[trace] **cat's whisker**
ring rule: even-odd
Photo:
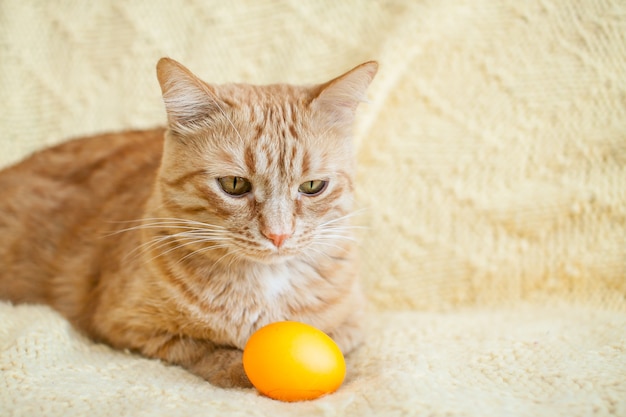
[[[213,242],[230,240],[230,238],[222,234],[211,231],[196,230],[194,231],[185,231],[169,235],[157,236],[137,247],[125,256],[125,260],[139,251],[143,253],[154,250],[158,250],[163,247],[167,246],[169,241],[173,239],[178,240],[191,240],[190,245],[194,241],[203,242]]]
[[[355,229],[354,227],[346,226],[332,226],[330,227],[326,226],[328,227],[319,228],[317,229],[317,233],[331,233],[346,234],[350,234],[352,230],[356,230]]]
[[[145,242],[125,255],[125,259],[137,254],[137,252],[144,253],[149,251],[160,250],[168,245],[170,240],[186,240],[189,241],[172,249],[175,250],[194,243],[224,241],[230,239],[225,234],[226,229],[222,226],[202,222],[195,220],[171,217],[153,218],[146,218],[134,220],[114,222],[117,223],[126,223],[143,222],[141,224],[116,231],[105,236],[110,236],[125,232],[148,230],[169,230],[178,232],[160,236],[156,236],[150,240]]]
[[[358,215],[362,214],[367,210],[365,209],[358,209],[347,214],[334,219],[332,219],[323,223],[319,225],[320,228],[333,224],[344,221],[357,216]],[[346,227],[364,228],[364,226],[360,226],[346,225]]]
[[[210,241],[232,240],[231,238],[221,234],[202,233],[200,232],[196,233],[192,232],[183,232],[169,236],[172,238],[180,240],[187,239],[202,239]]]
[[[111,234],[117,234],[123,232],[138,230],[147,229],[156,229],[170,228],[174,229],[195,230],[208,230],[221,231],[225,229],[212,229],[208,227],[204,226],[200,228],[196,226],[181,224],[161,222],[156,222],[154,223],[148,223],[128,228],[121,229]]]
[[[355,215],[352,212],[351,214],[323,223],[313,232],[313,240],[325,240],[329,241],[336,240],[346,240],[354,242],[359,242],[352,234],[351,231],[366,229],[366,227],[350,225],[351,224],[344,225],[338,224],[339,222]]]
[[[310,265],[316,263],[318,260],[313,256],[314,254],[325,257],[329,258],[330,256],[324,252],[318,249],[313,247],[309,247],[306,251],[303,251],[300,255],[300,256],[311,263],[307,262],[306,263]]]
[[[350,241],[354,242],[358,242],[357,241],[354,237],[342,235],[333,235],[330,234],[326,235],[320,235],[316,236],[317,239],[324,240],[322,239],[331,240],[341,240],[341,239]]]
[[[157,236],[152,239],[148,241],[144,242],[125,255],[124,259],[127,260],[132,256],[140,256],[155,249],[159,249],[162,247],[167,245],[167,241],[172,237],[169,234],[164,236]]]
[[[313,234],[314,239],[343,239],[347,240],[356,241],[356,240],[349,231],[359,227],[349,226],[341,226],[328,226],[318,227]]]
[[[175,241],[181,243],[176,246],[170,249],[172,250],[176,250],[190,245],[204,243],[210,243],[230,240],[226,238],[212,239],[200,239],[192,237],[185,237],[181,238],[175,239]],[[153,250],[157,250],[161,248],[166,247],[170,244],[169,240],[173,239],[173,236],[169,236],[167,237],[163,237],[153,240],[149,246],[145,248],[148,251]]]
[[[227,241],[231,240],[229,237],[221,235],[213,235],[201,234],[195,235],[188,232],[181,232],[176,234],[157,237],[154,240],[167,244],[166,241],[170,240],[178,242],[182,242],[187,241],[175,247],[178,248],[183,247],[195,243],[211,243],[216,242]]]
[[[176,233],[160,236],[156,236],[150,240],[145,242],[141,245],[131,251],[125,258],[135,254],[139,251],[144,254],[149,251],[158,250],[168,245],[170,240],[187,241],[187,243],[180,245],[174,249],[196,242],[215,242],[229,240],[229,237],[224,234],[223,230],[209,230],[194,228],[183,227],[183,231]],[[190,221],[188,223],[203,223]],[[150,226],[156,227],[153,222]]]
[[[327,230],[334,230],[335,228],[338,230],[366,230],[369,228],[365,226],[344,225],[339,225],[341,226],[326,226],[320,229]]]
[[[147,260],[148,263],[158,258],[166,255],[174,251],[176,251],[193,244],[205,243],[207,241],[192,241],[183,243],[158,254]],[[179,262],[194,254],[199,251],[203,251],[214,250],[222,248],[228,247],[228,245],[222,244],[207,246],[203,248],[193,251],[182,258],[177,262]]]
[[[216,229],[212,230],[211,229],[201,230],[196,227],[188,226],[181,226],[165,224],[159,224],[155,223],[151,224],[146,224],[130,228],[122,229],[107,234],[103,237],[109,237],[126,232],[137,231],[141,230],[154,229],[181,229],[188,232],[193,232],[200,231],[207,232],[220,233],[224,231],[220,229]]]
[[[219,245],[214,245],[197,249],[193,251],[181,258],[178,262],[179,263],[193,256],[212,250],[227,248],[230,246],[225,244],[221,244]]]
[[[125,232],[145,229],[162,228],[166,228],[190,230],[203,230],[210,231],[208,230],[219,232],[227,229],[222,226],[187,219],[173,218],[144,218],[144,219],[124,221],[118,221],[113,223],[127,223],[142,222],[142,224],[118,230],[105,236],[110,236]]]
[[[315,263],[319,262],[319,257],[322,257],[328,259],[332,259],[332,256],[328,252],[314,246],[310,246],[306,252],[303,252],[303,254],[307,259],[311,261],[311,263]],[[313,255],[317,255],[318,258],[317,258]],[[314,253],[309,253],[312,252]]]
[[[149,221],[153,223],[167,223],[180,224],[200,226],[203,228],[214,228],[222,230],[227,229],[223,226],[202,222],[195,220],[179,218],[145,218],[141,221]]]
[[[340,251],[347,252],[348,250],[347,248],[331,243],[323,241],[316,241],[314,245],[310,246],[314,249],[315,245],[319,246],[322,246],[335,249]],[[331,256],[328,254],[327,254],[327,255]]]

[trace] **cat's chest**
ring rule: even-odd
[[[218,284],[215,288],[208,287],[204,293],[206,302],[215,306],[221,306],[235,310],[242,310],[251,311],[281,309],[285,301],[285,297],[296,296],[295,287],[304,283],[308,280],[301,272],[285,266],[275,267],[264,267],[250,268],[233,274],[229,274],[222,278],[222,284]]]
[[[242,349],[251,333],[263,326],[272,322],[293,319],[299,305],[310,304],[307,288],[315,281],[315,276],[304,268],[293,265],[268,266],[264,265],[243,271],[231,272],[215,278],[198,292],[198,302],[184,307],[191,316],[195,324],[211,330],[212,336],[217,343],[232,344]]]

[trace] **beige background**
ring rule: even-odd
[[[141,399],[160,398],[155,387],[130,396],[131,381],[150,379],[157,386],[177,386],[167,399],[184,410],[275,414],[360,415],[364,413],[452,415],[566,415],[593,413],[626,415],[626,69],[626,4],[618,0],[334,1],[71,1],[1,0],[0,9],[0,165],[11,163],[35,150],[73,136],[163,124],[165,119],[154,68],[159,56],[175,57],[208,82],[321,82],[369,59],[380,60],[380,71],[359,114],[354,136],[360,165],[358,183],[359,223],[369,227],[362,237],[363,281],[372,305],[370,342],[351,359],[352,378],[340,392],[317,403],[284,408],[247,392],[222,392],[186,375],[148,362],[95,347],[71,332],[59,318],[45,309],[2,306],[4,360],[0,404],[27,415],[49,399],[57,415],[88,410],[119,412],[123,398],[130,410],[164,408]],[[77,386],[45,385],[46,377],[58,374],[80,382]],[[117,384],[128,389],[94,398],[92,391]],[[83,362],[95,364],[88,373],[67,350],[86,352]],[[38,366],[24,351],[38,352]],[[55,337],[41,333],[51,327]]]

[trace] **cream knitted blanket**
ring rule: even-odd
[[[209,82],[320,82],[368,59],[378,59],[382,67],[359,114],[355,137],[359,160],[358,203],[364,210],[359,222],[369,227],[362,237],[363,282],[371,303],[366,344],[348,358],[348,379],[337,393],[315,401],[289,404],[266,399],[252,390],[220,390],[182,370],[93,343],[76,333],[60,316],[45,307],[0,305],[0,416],[108,416],[317,415],[321,416],[408,415],[451,416],[626,416],[626,4],[618,0],[475,0],[283,1],[154,0],[85,2],[4,0],[0,2],[0,165],[9,164],[37,149],[72,136],[163,124],[165,118],[153,67],[160,56],[173,56]]]

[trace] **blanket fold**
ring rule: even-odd
[[[38,149],[79,135],[161,126],[166,118],[155,73],[157,59],[170,55],[209,82],[318,83],[373,58],[381,67],[359,112],[354,136],[359,167],[356,187],[359,225],[367,227],[361,236],[362,282],[370,302],[367,343],[348,357],[348,379],[336,393],[315,401],[289,404],[266,399],[252,390],[220,390],[180,369],[90,342],[48,307],[0,304],[0,416],[148,416],[275,415],[362,416],[366,415],[491,416],[529,416],[626,415],[626,3],[618,0],[434,1],[387,0],[234,2],[212,0],[64,1],[50,2],[7,0],[0,2],[0,150],[0,166],[8,165]]]

